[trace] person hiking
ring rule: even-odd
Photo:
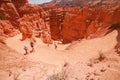
[[[30,42],[30,45],[32,49],[30,52],[31,54],[34,50],[34,43],[32,42]]]
[[[25,54],[23,55],[27,55],[28,53],[28,47],[26,46],[24,46]]]
[[[56,50],[57,48],[57,44],[54,40],[54,44]]]

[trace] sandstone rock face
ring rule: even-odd
[[[14,4],[17,9],[18,9],[22,6],[23,6],[28,3],[28,0],[11,0],[13,4]]]
[[[57,23],[60,21],[56,20],[56,22],[54,21],[50,21],[56,26],[51,25],[50,29],[51,29],[52,32],[51,33],[52,38],[57,40],[58,39],[62,39],[64,43],[66,43],[79,39],[86,38],[90,37],[88,38],[94,38],[101,35],[102,34],[106,32],[104,30],[109,27],[114,23],[116,22],[120,22],[120,6],[118,5],[114,5],[116,6],[99,6],[91,8],[86,7],[82,8],[72,7],[71,8],[67,7],[63,8],[62,10],[66,12],[65,15],[63,22],[62,21],[62,29],[60,29],[60,25],[61,23]]]
[[[22,40],[25,40],[27,38],[31,38],[32,36],[32,31],[30,23],[31,24],[30,22],[20,22],[20,30],[22,34]]]
[[[1,5],[0,8],[0,13],[4,14],[5,18],[11,20],[15,20],[19,18],[19,15],[16,9],[16,8],[12,2],[11,4],[11,0],[2,0],[0,4]]]
[[[107,30],[105,30],[113,24],[113,23],[118,22],[120,21],[119,18],[120,14],[120,5],[119,7],[120,1],[118,0],[103,0],[105,1],[99,0],[53,0],[50,4],[52,3],[56,5],[76,5],[74,6],[78,5],[80,6],[82,5],[77,3],[79,2],[83,4],[82,7],[84,8],[74,7],[65,7],[61,10],[66,12],[62,23],[61,21],[60,23],[59,18],[59,13],[56,12],[62,11],[59,9],[59,7],[55,8],[57,6],[54,6],[54,9],[52,12],[50,12],[50,25],[51,35],[52,39],[59,40],[63,40],[64,43],[67,43],[78,39],[87,38],[93,38],[104,35]],[[86,7],[83,6],[87,5],[86,6]],[[51,15],[51,14],[55,14],[53,15]]]
[[[42,37],[41,34],[41,32],[50,32],[48,23],[43,20],[45,19],[41,18],[45,15],[44,12],[41,12],[42,9],[40,9],[42,8],[36,5],[30,5],[28,4],[20,8],[20,11],[23,17],[22,17],[19,19],[18,20],[19,24],[20,23],[19,27],[21,32],[22,32],[22,40],[25,40],[27,38],[32,38],[33,36]],[[46,35],[47,37],[47,34]]]
[[[6,20],[7,21],[0,21],[0,36],[7,36],[5,37],[9,36],[8,37],[10,36],[14,36],[14,34],[12,34],[16,31],[15,30],[10,21]]]
[[[19,29],[22,34],[22,40],[25,40],[26,38],[30,38],[34,37],[35,33],[36,32],[40,34],[42,33],[40,32],[45,32],[45,31],[50,33],[49,28],[49,27],[48,23],[44,21],[44,17],[46,13],[47,12],[43,12],[45,11],[38,5],[29,4],[28,1],[29,0],[0,0],[0,19],[4,19],[2,22],[4,22],[0,25],[1,27],[1,25],[5,25],[7,24],[7,26],[8,26],[8,23],[6,23],[3,21],[6,20],[8,20],[12,29]],[[2,35],[3,34],[6,33],[4,34],[9,35],[14,32],[11,31],[13,30],[11,30],[8,28],[10,27],[5,27],[3,30],[3,27],[0,31]],[[39,37],[41,37],[40,35]]]
[[[0,22],[0,42],[5,43],[5,40],[6,38],[14,36],[19,33],[19,31],[15,29],[14,28],[11,23],[10,21],[6,20],[2,21],[1,19]]]
[[[46,33],[45,31],[41,33],[41,36],[44,43],[46,43],[51,44],[52,42],[51,36],[47,31]]]
[[[59,26],[60,28],[60,22],[58,16],[58,14],[56,10],[52,10],[50,13],[50,28],[52,39],[56,39],[54,40],[59,39],[60,39],[60,31]]]
[[[18,10],[21,17],[26,14],[40,14],[42,9],[41,7],[37,5],[25,4],[25,5],[20,7]]]
[[[5,43],[5,39],[8,37],[10,37],[16,35],[18,32],[19,31],[15,29],[11,22],[11,21],[15,22],[15,20],[19,18],[19,15],[14,5],[11,1],[12,0],[0,0],[0,42]]]
[[[43,41],[43,42],[47,43],[48,41],[47,39],[47,42],[43,40],[50,37],[43,37],[41,36],[41,32],[45,32],[50,33],[49,25],[48,24],[45,20],[44,17],[46,16],[46,12],[39,6],[38,5],[28,4],[27,3],[22,6],[20,7],[19,8],[18,10],[21,17],[22,18],[18,19],[18,21],[20,24],[19,28],[20,28],[21,31],[23,36],[22,39],[23,40],[25,40],[27,38],[32,38],[33,36],[42,37]],[[47,36],[47,34],[43,34],[46,36]],[[22,24],[22,29],[21,27]]]

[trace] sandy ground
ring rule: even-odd
[[[113,32],[104,37],[100,38],[93,39],[89,40],[83,40],[74,45],[71,44],[71,45],[73,47],[68,47],[71,49],[67,50],[63,50],[66,49],[70,44],[66,45],[58,45],[58,46],[57,50],[54,49],[54,45],[52,44],[51,43],[50,47],[46,47],[48,46],[42,42],[40,38],[35,39],[37,40],[37,41],[35,45],[35,52],[33,53],[28,54],[27,57],[28,57],[34,61],[40,61],[50,64],[54,64],[58,65],[65,62],[71,62],[73,65],[73,61],[75,63],[78,61],[84,62],[92,57],[98,55],[99,52],[103,52],[103,53],[108,51],[112,49],[116,45],[117,41],[116,42],[117,31],[113,31]],[[7,44],[8,46],[22,54],[24,54],[25,50],[24,52],[23,46],[26,45],[27,45],[30,51],[31,47],[30,49],[30,44],[29,40],[24,41],[20,41],[21,37],[21,35],[17,35],[17,36],[10,38],[7,40]]]
[[[65,45],[63,45],[59,44],[57,50],[55,49],[53,44],[49,45],[49,48],[46,43],[45,45],[41,40],[40,38],[36,38],[36,43],[33,45],[35,45],[34,49],[35,47],[35,52],[31,53],[30,53],[27,55],[25,56],[30,57],[28,58],[33,60],[31,61],[40,61],[50,64],[57,64],[55,65],[62,63],[64,60],[64,55],[61,53],[69,44]],[[18,52],[22,54],[26,53],[25,52],[23,48],[24,48],[24,44],[25,45],[27,46],[29,50],[28,51],[32,50],[31,49],[30,44],[30,40],[28,39],[24,41],[20,41],[20,40],[22,36],[20,35],[22,34],[18,35],[14,37],[8,39],[7,41],[7,45]]]
[[[30,45],[30,40],[20,41],[21,37],[21,34],[14,37],[9,38],[6,42],[9,47],[16,51],[23,56],[29,61],[30,61],[31,66],[30,66],[27,68],[22,68],[22,70],[19,70],[19,68],[17,73],[15,69],[12,72],[13,75],[9,77],[10,72],[8,70],[7,72],[1,71],[0,78],[0,80],[18,80],[16,79],[23,80],[49,80],[45,78],[51,77],[49,76],[52,74],[59,73],[60,75],[59,71],[63,71],[62,68],[63,68],[62,65],[67,62],[68,64],[69,62],[67,69],[65,66],[66,71],[68,71],[67,76],[70,77],[66,80],[119,80],[120,78],[120,59],[118,55],[114,52],[114,49],[113,49],[117,42],[116,40],[117,32],[118,31],[114,31],[109,34],[103,37],[89,40],[86,40],[84,39],[80,41],[72,42],[71,44],[63,45],[59,44],[57,50],[54,49],[54,45],[52,43],[48,48],[47,45],[42,42],[40,38],[36,38],[35,48],[35,52],[27,55],[23,55],[25,52],[23,48],[24,45],[27,45],[29,49],[30,50],[31,50]],[[104,54],[105,58],[101,61],[99,59],[99,55],[100,53]],[[21,66],[25,65],[27,63],[23,62],[18,62],[18,64],[16,65],[22,64]],[[58,80],[56,79],[48,79],[51,80]],[[32,61],[32,65],[31,63]]]

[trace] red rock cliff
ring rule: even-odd
[[[5,19],[0,21],[4,23],[2,24],[5,24],[5,20],[8,20],[12,27],[13,28],[19,29],[22,34],[22,40],[25,40],[27,38],[33,38],[31,37],[36,36],[36,32],[40,34],[41,35],[41,32],[48,32],[49,34],[49,29],[48,25],[49,27],[48,23],[45,23],[43,17],[46,13],[42,8],[38,5],[29,4],[28,1],[29,0],[0,0],[0,15],[1,13],[2,17],[5,17],[3,18]],[[43,41],[45,41],[44,39],[46,38],[43,38]],[[9,34],[9,30],[7,33]],[[47,41],[49,42],[48,39]],[[40,33],[39,32],[40,30]]]
[[[72,41],[84,38],[92,38],[104,35],[106,29],[111,25],[116,22],[120,22],[120,9],[119,0],[114,0],[116,1],[110,0],[111,1],[105,0],[106,2],[105,4],[104,0],[100,5],[100,2],[96,2],[95,0],[92,0],[92,4],[87,4],[87,7],[83,6],[83,8],[81,8],[78,6],[56,6],[50,7],[49,6],[43,7],[45,6],[40,7],[39,5],[28,4],[28,0],[0,0],[0,18],[2,19],[8,20],[11,25],[15,29],[19,29],[23,36],[22,35],[22,40],[24,40],[27,38],[32,38],[32,36],[42,37],[46,40],[42,40],[45,42],[51,42],[51,38],[55,40],[62,40],[64,44],[65,43],[68,43]],[[5,20],[1,20],[2,24],[1,23],[0,26],[3,24],[5,24],[7,23],[3,21]],[[11,33],[11,30],[10,32],[9,29],[7,34]],[[82,0],[81,0],[79,1],[84,1]],[[1,17],[2,14],[2,18]]]
[[[98,36],[105,34],[105,29],[106,29],[112,25],[112,24],[116,22],[120,22],[120,5],[110,6],[107,5],[103,6],[96,6],[95,8],[93,7],[86,7],[82,8],[76,7],[66,7],[62,8],[62,11],[65,11],[65,16],[63,22],[61,23],[59,23],[59,20],[53,21],[51,21],[52,25],[50,26],[51,32],[52,30],[51,34],[52,38],[57,40],[61,40],[62,39],[64,43],[66,43],[79,39],[86,38],[90,37],[89,38],[99,37]],[[61,28],[60,30],[61,27],[60,27],[62,23],[62,30]],[[56,11],[58,10],[60,11],[58,8]],[[57,18],[59,18],[58,15]]]

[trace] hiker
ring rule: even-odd
[[[49,42],[47,42],[47,46],[49,47]]]
[[[32,42],[30,42],[30,45],[32,49],[30,52],[31,54],[34,50],[34,43]]]
[[[23,55],[27,55],[28,53],[28,47],[26,46],[24,46],[25,54]]]
[[[54,40],[54,44],[56,50],[57,48],[57,44]]]

